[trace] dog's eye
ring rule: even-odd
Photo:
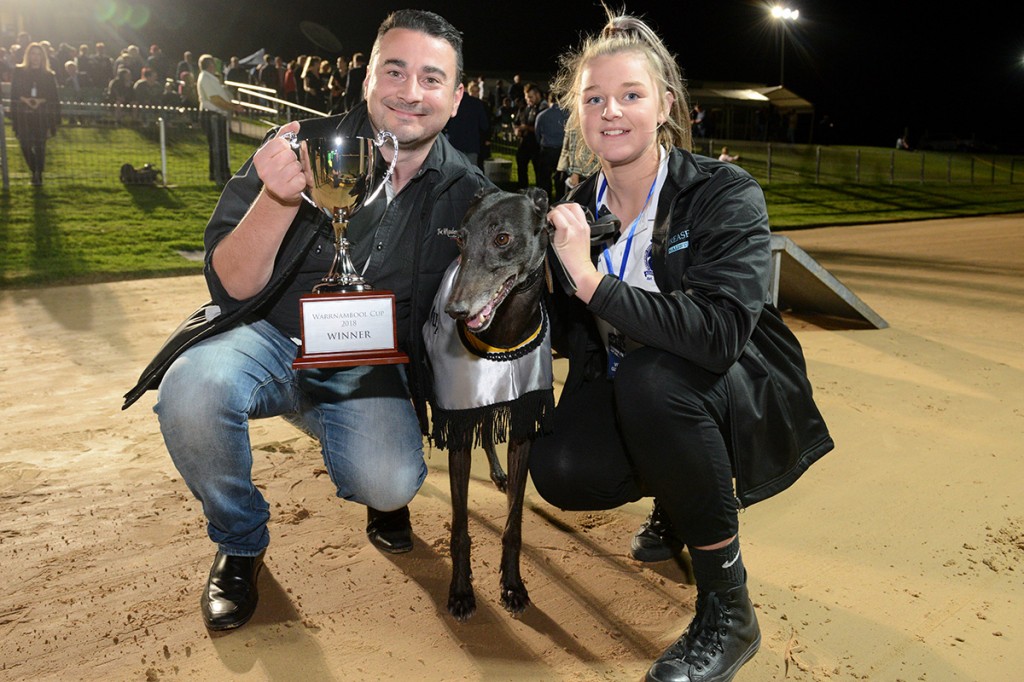
[[[508,245],[511,241],[511,237],[508,233],[504,232],[500,232],[495,236],[494,241],[495,246],[500,247],[504,247]]]

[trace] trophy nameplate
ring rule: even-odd
[[[329,271],[310,292],[299,299],[299,313],[302,337],[300,353],[291,366],[296,369],[409,363],[409,357],[398,349],[394,292],[375,289],[357,272],[351,260],[346,232],[349,220],[362,207],[377,199],[393,171],[398,155],[398,142],[393,134],[382,130],[375,139],[352,137],[314,138],[301,141],[292,133],[289,139],[304,166],[309,184],[303,198],[331,218],[334,231],[335,254]],[[391,163],[376,188],[369,187],[373,177],[374,148],[382,145],[390,140],[394,148]]]
[[[293,368],[358,366],[368,364],[397,364],[409,362],[408,356],[397,349],[397,328],[395,320],[395,298],[392,292],[368,290],[357,292],[321,293],[303,296],[300,300],[300,320],[302,328],[302,347],[300,355],[293,363]]]

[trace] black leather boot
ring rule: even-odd
[[[201,608],[206,627],[211,630],[217,631],[234,629],[245,624],[254,614],[258,600],[257,577],[263,564],[263,552],[254,557],[231,556],[218,551],[211,569],[206,587],[201,598]]]
[[[646,675],[647,682],[727,682],[733,679],[738,671],[758,650],[761,638],[756,616],[745,584],[720,592],[710,592],[698,595],[696,615],[683,635],[657,659]]]
[[[645,562],[655,562],[668,560],[675,556],[681,551],[682,545],[672,537],[672,528],[667,516],[656,498],[650,514],[632,538],[630,553],[635,560]]]
[[[409,508],[407,506],[386,513],[367,506],[367,534],[370,542],[380,550],[394,554],[398,554],[410,551],[413,547]]]

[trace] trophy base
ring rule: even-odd
[[[408,363],[410,359],[408,355],[398,350],[393,351],[344,353],[301,356],[296,358],[291,365],[293,369],[349,367],[367,365],[384,365]]]
[[[370,365],[402,364],[410,361],[408,355],[398,349],[395,316],[395,295],[389,291],[363,290],[364,291],[307,294],[300,298],[300,317],[302,328],[302,344],[299,355],[292,363],[292,369],[343,367]]]

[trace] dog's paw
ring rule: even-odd
[[[506,473],[498,471],[500,472],[492,472],[490,478],[500,492],[506,493],[508,480]]]
[[[447,608],[450,614],[459,622],[465,622],[475,613],[476,609],[475,596],[472,590],[467,593],[457,593],[453,591],[449,595]]]
[[[516,617],[520,616],[531,603],[526,587],[520,582],[508,585],[503,584],[501,587],[501,601],[504,608],[511,614]]]

